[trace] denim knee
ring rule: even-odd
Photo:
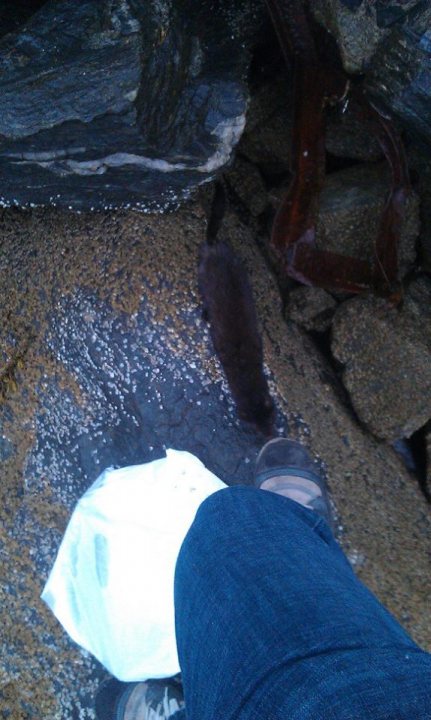
[[[251,520],[258,523],[261,515],[267,516],[267,513],[281,514],[284,521],[290,521],[294,524],[301,523],[317,533],[328,544],[334,543],[334,538],[332,532],[326,522],[313,511],[282,495],[248,486],[232,486],[215,492],[204,501],[198,509],[195,520],[196,525],[212,526],[223,518],[223,526],[231,525],[238,529],[238,524]]]

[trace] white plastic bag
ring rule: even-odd
[[[226,486],[193,455],[183,451],[167,450],[167,457],[150,463],[113,470],[106,470],[80,499],[69,522],[54,565],[41,597],[48,605],[74,641],[93,654],[120,681],[134,681],[173,675],[179,671],[175,637],[173,587],[175,565],[181,544],[202,501],[212,493]]]

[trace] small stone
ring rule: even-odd
[[[297,287],[289,293],[288,300],[285,311],[286,318],[295,322],[306,330],[311,331],[322,332],[326,330],[330,327],[333,315],[336,308],[337,304],[333,297],[323,289],[316,287],[304,287]]]
[[[361,420],[375,436],[392,442],[403,437],[409,437],[426,423],[431,416],[431,340],[423,333],[423,321],[404,309],[398,310],[382,299],[371,296],[354,298],[343,303],[337,310],[333,322],[332,353],[344,365],[343,380],[356,412]]]

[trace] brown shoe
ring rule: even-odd
[[[289,498],[320,515],[332,527],[333,521],[326,483],[318,468],[316,463],[304,446],[297,442],[284,438],[276,438],[266,443],[261,450],[256,460],[255,477],[255,486],[263,490],[271,491]]]

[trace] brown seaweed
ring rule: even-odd
[[[375,290],[381,294],[390,296],[395,301],[401,298],[398,276],[398,248],[400,237],[400,229],[404,217],[406,201],[411,189],[407,161],[402,141],[392,122],[380,112],[358,90],[356,97],[361,106],[362,114],[375,134],[384,153],[391,170],[391,186],[381,218],[379,230],[375,243],[375,261],[373,271],[373,285]]]
[[[348,77],[339,63],[335,65],[318,49],[302,0],[265,0],[286,61],[293,64],[294,84],[294,109],[292,143],[292,181],[274,220],[271,237],[271,246],[283,269],[288,275],[305,284],[316,285],[332,290],[339,290],[357,293],[370,288],[395,300],[399,298],[397,249],[406,196],[409,191],[408,172],[401,140],[389,119],[382,116],[369,102],[361,92],[352,87]],[[328,103],[343,100],[354,102],[363,120],[377,136],[392,171],[392,185],[383,211],[375,247],[374,264],[336,253],[316,248],[316,219],[325,173],[325,134],[324,115]]]
[[[208,319],[212,341],[224,371],[241,419],[251,423],[266,436],[271,436],[274,431],[275,410],[263,369],[263,348],[258,326],[252,290],[247,274],[241,262],[229,244],[221,240],[217,237],[225,206],[224,192],[221,185],[217,185],[207,230],[207,238],[201,248],[198,279],[204,306],[204,316]]]

